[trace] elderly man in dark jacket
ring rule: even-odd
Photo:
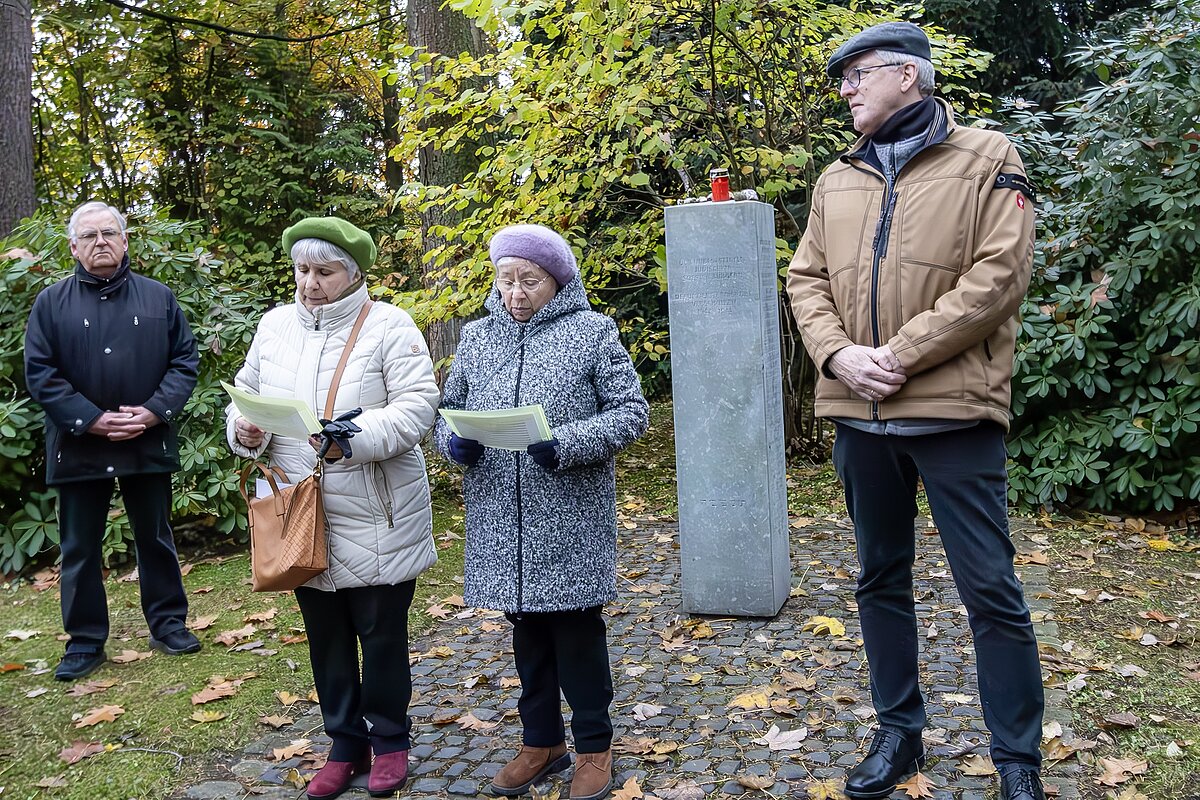
[[[186,628],[187,603],[169,521],[171,506],[171,473],[179,468],[176,423],[197,381],[198,354],[190,328],[172,292],[163,284],[130,271],[125,218],[116,208],[92,201],[75,210],[67,230],[76,264],[75,274],[41,292],[34,303],[26,334],[25,357],[27,389],[46,414],[46,482],[58,489],[62,560],[61,601],[64,627],[70,638],[54,677],[70,681],[89,674],[104,662],[109,625],[101,567],[101,550],[115,479],[120,487],[135,539],[143,611],[150,628],[150,646],[174,655],[198,651],[201,643]]]

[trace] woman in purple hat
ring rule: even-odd
[[[440,452],[465,467],[466,551],[464,596],[469,605],[504,611],[513,625],[513,651],[522,686],[518,707],[524,731],[521,751],[492,779],[491,792],[516,797],[548,773],[564,771],[571,763],[561,711],[560,690],[572,709],[572,731],[577,760],[570,790],[572,800],[595,800],[607,794],[612,784],[612,725],[609,713],[613,689],[602,606],[615,598],[616,509],[614,455],[646,432],[649,412],[633,365],[611,318],[592,311],[570,247],[560,235],[541,225],[514,225],[499,231],[488,247],[496,271],[493,289],[485,304],[490,315],[465,326],[444,392],[442,408],[487,411],[541,403],[554,438],[519,452],[488,448],[454,434],[440,416],[434,428]]]

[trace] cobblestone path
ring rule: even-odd
[[[853,594],[856,570],[849,519],[793,520],[792,537],[793,593],[776,619],[693,618],[681,610],[677,525],[670,518],[632,517],[621,532],[618,564],[619,600],[607,609],[615,687],[615,769],[618,788],[634,778],[643,793],[670,800],[730,797],[825,797],[825,788],[841,787],[845,772],[863,756],[875,726]],[[510,627],[501,615],[449,606],[450,616],[412,644],[414,679],[412,777],[402,795],[415,798],[475,797],[519,746],[518,687],[510,649]],[[935,532],[922,520],[916,568],[919,623],[924,630],[922,669],[930,720],[925,742],[932,757],[924,770],[937,800],[982,800],[999,796],[996,775],[967,774],[986,771],[987,739],[980,708],[968,626]],[[189,786],[177,796],[191,800],[256,797],[295,798],[304,793],[286,780],[309,771],[301,758],[271,762],[272,750],[307,737],[319,755],[328,746],[315,705],[288,727],[250,743],[228,764],[229,777]],[[1057,644],[1046,595],[1044,566],[1019,566],[1043,644]],[[1079,797],[1077,767],[1061,766],[1048,772],[1048,790],[1062,800]],[[566,799],[568,771],[537,786],[539,800]],[[1047,692],[1048,717],[1070,730],[1061,689]],[[804,628],[817,615],[845,623],[844,637]],[[771,749],[766,738],[773,726],[794,740],[795,749]],[[351,790],[345,798],[366,797],[365,788]],[[1021,550],[1025,532],[1013,533]]]

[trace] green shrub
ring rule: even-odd
[[[181,471],[175,475],[174,513],[177,520],[203,518],[223,534],[245,529],[245,517],[234,474],[235,462],[224,442],[224,409],[227,399],[218,382],[233,375],[240,365],[266,301],[223,279],[225,265],[212,256],[199,224],[155,220],[130,228],[130,251],[135,270],[165,283],[174,291],[192,327],[201,356],[199,381],[187,407],[180,438]],[[63,224],[36,217],[17,230],[0,251],[21,247],[32,255],[11,257],[0,263],[0,573],[19,571],[32,558],[58,541],[53,492],[44,486],[44,441],[41,411],[26,394],[23,375],[23,339],[28,313],[39,290],[69,274],[73,266]],[[104,547],[105,561],[119,560],[127,550],[131,532],[123,510],[110,516]]]
[[[1200,245],[1200,153],[1196,133],[1200,110],[1200,2],[1156,4],[1153,13],[1118,35],[1074,54],[1076,63],[1090,65],[1101,83],[1051,116],[1019,108],[1013,114],[1017,137],[1041,194],[1039,242],[1033,282],[1025,304],[1014,381],[1011,499],[1025,507],[1072,503],[1098,510],[1169,510],[1200,497]]]

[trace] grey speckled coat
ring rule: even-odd
[[[495,289],[485,304],[491,315],[465,326],[443,395],[442,408],[490,411],[541,402],[559,447],[560,464],[549,472],[525,454],[488,448],[477,464],[465,470],[464,481],[466,512],[465,600],[469,605],[505,611],[545,612],[587,608],[615,599],[616,510],[615,505],[615,454],[641,436],[648,427],[648,409],[635,370],[612,319],[591,310],[582,282],[576,277],[524,325],[511,318]],[[440,415],[435,427],[435,446],[448,457],[450,430]]]

